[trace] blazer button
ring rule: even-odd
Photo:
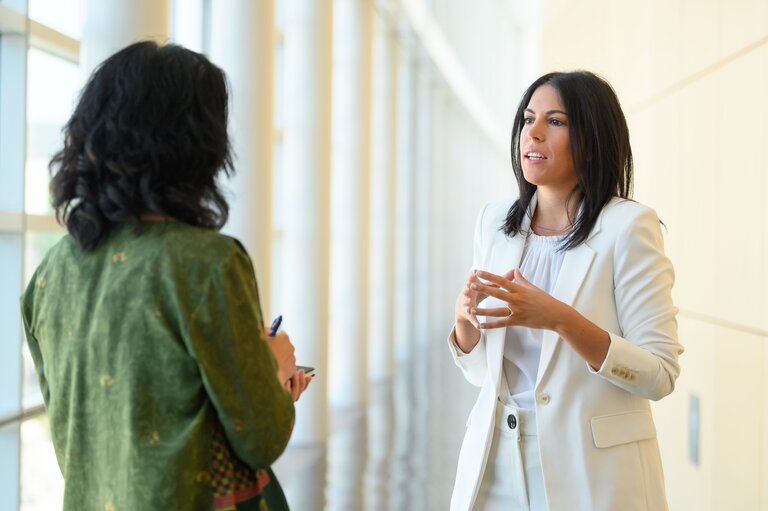
[[[545,405],[549,403],[550,401],[550,397],[548,394],[544,393],[539,396],[539,401],[540,403]]]
[[[509,414],[507,418],[507,423],[509,428],[513,430],[516,428],[517,424],[517,420],[514,414]]]

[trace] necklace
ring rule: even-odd
[[[538,224],[534,224],[532,221],[531,226],[531,230],[535,232],[547,233],[551,235],[555,235],[564,234],[568,232],[573,228],[573,224],[569,224],[564,227],[560,228],[551,228],[542,226]]]

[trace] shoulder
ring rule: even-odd
[[[480,210],[477,216],[475,227],[475,244],[485,244],[495,237],[493,236],[499,233],[504,223],[509,210],[514,202],[512,199],[504,199],[486,203]]]
[[[487,203],[482,209],[481,208],[479,223],[487,228],[491,227],[497,229],[501,227],[505,220],[509,211],[516,199],[514,198],[507,198]]]
[[[615,197],[603,208],[602,219],[602,229],[607,231],[618,232],[630,230],[635,226],[659,225],[659,219],[658,215],[654,209],[648,206],[633,200]]]
[[[145,241],[149,244],[157,243],[162,246],[164,252],[171,254],[178,258],[190,263],[197,261],[201,264],[216,263],[231,257],[236,257],[245,252],[242,246],[236,239],[212,229],[199,227],[175,222],[159,226],[154,226],[136,238],[138,242]]]

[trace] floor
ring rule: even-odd
[[[364,408],[331,411],[330,422],[331,435],[325,447],[304,447],[290,446],[274,467],[292,509],[306,511],[365,511],[396,510],[443,511],[448,509],[457,459],[467,414],[477,390],[464,381],[457,368],[450,361],[445,350],[445,356],[432,354],[423,371],[416,371],[401,363],[392,383],[379,383],[370,387],[368,405]]]

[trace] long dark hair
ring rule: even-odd
[[[632,181],[633,163],[627,123],[615,91],[604,79],[588,71],[556,72],[543,75],[530,85],[522,97],[515,116],[511,142],[511,162],[519,186],[519,197],[510,209],[501,230],[510,237],[521,232],[521,225],[537,187],[525,180],[521,164],[520,137],[524,122],[524,113],[534,92],[541,86],[547,84],[557,90],[568,116],[570,147],[578,182],[570,197],[579,195],[581,199],[581,209],[571,232],[563,241],[560,248],[566,250],[576,247],[586,240],[604,206],[615,196],[630,199],[632,194]]]
[[[216,180],[221,172],[228,176],[234,173],[231,148],[227,131],[228,93],[225,73],[202,55],[173,44],[160,46],[153,42],[146,41],[133,44],[112,55],[95,70],[82,92],[74,112],[64,129],[64,146],[50,161],[52,202],[58,221],[64,224],[83,250],[93,250],[116,223],[139,222],[142,212],[166,215],[191,225],[219,229],[227,222],[229,206]]]

